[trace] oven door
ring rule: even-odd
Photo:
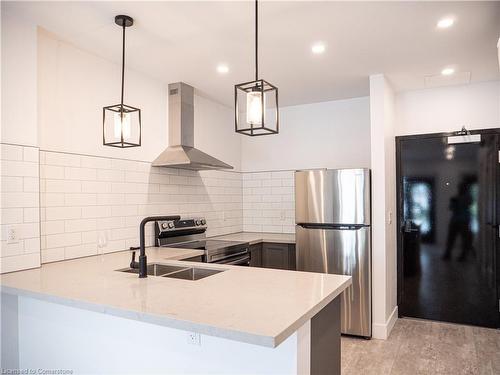
[[[242,256],[233,256],[222,259],[220,259],[213,263],[220,264],[234,265],[245,266],[249,266],[250,264],[250,257],[248,253],[246,255]]]

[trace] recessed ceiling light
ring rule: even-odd
[[[217,66],[217,72],[221,74],[225,74],[229,72],[229,67],[225,64],[221,64]]]
[[[455,69],[450,67],[448,68],[444,68],[441,72],[442,75],[447,76],[454,74],[455,70]]]
[[[451,27],[454,23],[454,19],[450,17],[445,17],[447,18],[443,18],[438,21],[437,26],[438,28],[445,29]]]
[[[311,50],[314,54],[321,54],[325,52],[326,47],[324,43],[319,42],[312,45]]]

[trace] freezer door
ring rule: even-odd
[[[313,229],[296,226],[296,244],[297,270],[304,271],[348,275],[352,276],[352,285],[344,291],[341,297],[341,333],[367,337],[371,336],[371,264],[370,227],[364,227],[352,230],[334,229]]]
[[[319,170],[295,171],[295,207],[297,224],[309,223],[324,224],[370,224],[370,169],[340,169],[334,170],[323,169]]]

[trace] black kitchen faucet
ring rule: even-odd
[[[142,220],[140,224],[140,245],[139,250],[140,248],[139,263],[135,262],[133,254],[132,261],[130,265],[131,268],[139,268],[139,278],[147,278],[147,257],[145,253],[145,225],[149,222],[155,221],[159,221],[180,220],[180,216],[176,215],[174,216],[157,216],[147,217]]]

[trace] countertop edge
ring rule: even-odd
[[[284,331],[279,334],[275,337],[274,347],[277,347],[279,345],[289,337],[302,326],[306,322],[311,319],[331,302],[341,294],[348,286],[352,285],[352,277],[349,276],[337,289],[326,298],[315,306],[301,317],[298,319]]]
[[[18,296],[32,298],[42,301],[103,314],[112,315],[121,318],[123,318],[185,331],[193,331],[198,333],[230,340],[267,347],[273,348],[277,346],[275,337],[255,334],[200,324],[191,322],[176,318],[175,319],[148,313],[143,313],[135,311],[91,303],[85,301],[25,290],[4,285],[0,285],[0,292]]]
[[[32,298],[73,308],[111,315],[118,317],[185,331],[194,331],[198,333],[230,340],[267,347],[274,348],[283,342],[320,311],[329,303],[339,296],[348,286],[352,284],[352,279],[348,278],[338,288],[322,301],[316,305],[281,332],[274,336],[269,336],[256,334],[212,326],[191,322],[176,318],[171,318],[149,313],[143,313],[131,310],[123,309],[106,305],[102,305],[74,299],[36,292],[4,285],[0,285],[0,292],[25,297]]]

